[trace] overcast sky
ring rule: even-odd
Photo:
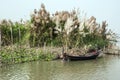
[[[85,11],[83,12],[87,13],[87,17],[94,16],[96,17],[98,22],[102,22],[102,21],[106,20],[108,24],[108,27],[111,29],[115,32],[120,34],[119,29],[120,31],[120,0],[0,0],[0,20],[5,19],[11,19],[13,21],[19,21],[22,17],[25,20],[30,18],[30,13],[33,12],[34,9],[40,9],[41,2],[42,3],[44,3],[46,7],[47,11],[49,11],[51,13],[55,13],[55,11],[60,11],[65,10],[70,11],[75,8],[77,9],[78,7],[81,11]]]

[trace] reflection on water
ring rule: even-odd
[[[36,61],[38,62],[32,62],[20,64],[11,65],[0,68],[0,80],[120,80],[120,74],[119,76],[120,70],[120,57],[116,56],[105,56],[104,58],[100,58],[95,60],[82,61],[70,62],[54,61],[46,62]]]

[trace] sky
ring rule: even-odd
[[[0,20],[5,19],[11,19],[13,21],[20,21],[21,17],[23,20],[27,20],[30,19],[30,15],[33,11],[35,9],[39,10],[40,8],[41,3],[44,3],[46,7],[46,10],[50,12],[51,14],[57,12],[55,11],[60,11],[65,10],[70,11],[74,9],[74,8],[77,9],[79,8],[80,11],[86,13],[88,18],[91,16],[97,17],[96,18],[98,23],[103,23],[101,22],[106,20],[108,24],[108,28],[112,30],[114,32],[118,34],[120,34],[119,29],[120,31],[120,20],[119,22],[120,16],[120,0],[0,0]]]

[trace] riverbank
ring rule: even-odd
[[[35,48],[21,47],[14,46],[10,47],[12,46],[8,46],[3,48],[2,48],[0,52],[1,52],[0,55],[0,64],[10,64],[21,63],[33,61],[39,60],[43,60],[47,61],[51,60],[55,58],[55,54],[51,53],[53,52],[50,52],[49,48],[48,50],[46,50],[43,48]]]
[[[0,64],[11,64],[22,63],[26,62],[35,61],[39,60],[48,61],[52,60],[57,59],[58,56],[59,58],[62,52],[62,47],[54,47],[50,46],[49,48],[49,46],[39,47],[34,47],[34,48],[23,46],[5,46],[7,47],[2,47],[2,49],[0,51],[1,52],[0,55]],[[67,53],[73,55],[78,55],[85,54],[85,49],[81,48],[82,49],[78,48],[71,48],[73,49],[69,49],[68,48]],[[64,50],[65,52],[67,51],[65,50]]]
[[[33,47],[33,48],[26,46],[19,46],[13,45],[15,46],[10,46],[2,47],[0,51],[1,52],[0,55],[0,65],[5,64],[11,64],[22,63],[27,62],[40,60],[45,61],[50,61],[55,59],[60,58],[60,56],[63,50],[62,50],[63,48],[61,47],[46,46],[40,47]],[[86,47],[76,48],[67,49],[67,52],[65,48],[64,48],[64,52],[65,52],[70,55],[76,55],[74,56],[82,55],[86,54],[88,50],[90,47],[88,47],[84,46]],[[105,49],[104,48],[103,53],[106,53],[111,50]],[[114,52],[112,51],[112,53],[116,53]]]
[[[104,53],[110,55],[120,55],[120,49],[109,49],[109,48],[105,50]]]

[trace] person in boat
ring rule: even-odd
[[[67,53],[63,53],[63,61],[67,61],[68,58]]]
[[[87,51],[87,55],[96,55],[97,54],[97,50],[95,49],[90,49]]]
[[[94,54],[97,54],[101,52],[101,48],[99,47],[95,48],[97,49],[92,50],[93,55]]]

